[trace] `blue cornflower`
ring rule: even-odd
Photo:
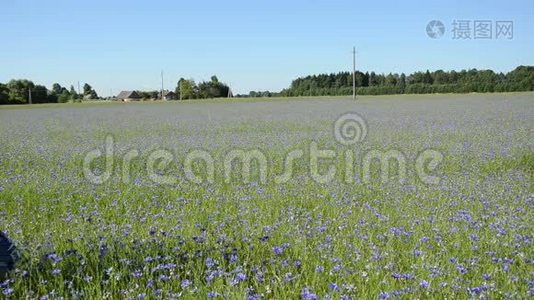
[[[62,261],[62,258],[56,254],[54,253],[52,253],[47,255],[47,258],[51,260],[55,263],[58,263]]]
[[[216,298],[218,295],[218,293],[213,291],[211,291],[207,293],[207,297],[210,298]]]
[[[3,293],[5,296],[9,296],[13,294],[14,293],[14,289],[10,288],[7,288],[3,290]]]
[[[205,262],[206,267],[210,268],[214,266],[215,266],[215,262],[212,258],[208,257]]]
[[[100,256],[105,256],[107,254],[108,250],[108,246],[104,243],[100,245],[99,250]]]
[[[291,282],[294,278],[292,273],[290,272],[289,272],[285,274],[284,277],[284,282],[287,283]]]
[[[191,281],[187,279],[183,279],[185,280],[182,280],[181,285],[182,288],[184,289],[188,288],[191,284]]]
[[[339,289],[338,285],[335,283],[330,283],[328,286],[329,289],[336,291]]]
[[[463,274],[467,273],[467,269],[462,265],[461,264],[457,265],[457,270],[462,274]]]
[[[334,266],[332,270],[332,272],[337,273],[335,272],[339,272],[342,268],[343,267],[339,264],[338,264]]]
[[[409,273],[404,273],[406,274],[400,273],[393,273],[392,277],[395,279],[407,279],[405,280],[413,279],[414,277],[414,275]]]
[[[241,273],[236,274],[236,275],[232,282],[232,285],[236,285],[240,283],[241,282],[245,281],[247,277],[246,276],[245,274],[240,272]]]
[[[389,293],[387,292],[380,292],[379,297],[379,299],[389,299],[391,297]]]
[[[283,248],[278,246],[275,246],[272,248],[275,254],[278,255],[282,255],[284,251],[284,249]]]
[[[159,281],[164,281],[162,282],[169,281],[171,279],[170,276],[163,274],[161,274],[158,278]]]
[[[424,289],[427,289],[429,286],[429,282],[425,280],[422,280],[420,283],[420,287]]]
[[[317,300],[319,299],[318,296],[310,291],[309,288],[304,288],[301,292],[301,298],[304,300]]]
[[[230,255],[230,262],[232,263],[237,261],[238,259],[238,258],[237,254],[234,253]]]

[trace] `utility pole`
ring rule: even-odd
[[[164,100],[164,83],[163,74],[163,70],[161,70],[161,100]]]
[[[28,100],[29,102],[27,103],[32,104],[32,97],[31,88],[32,87],[28,88],[28,97],[29,95]]]
[[[357,99],[356,98],[356,77],[355,79],[356,71],[356,51],[354,46],[353,48],[353,53],[352,51],[353,57],[353,100]]]
[[[228,91],[227,98],[232,98],[233,96],[233,94],[231,89],[231,85],[229,82],[228,87]]]

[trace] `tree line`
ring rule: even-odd
[[[188,79],[180,78],[175,89],[176,99],[200,99],[213,98],[228,97],[230,92],[230,88],[227,84],[220,82],[217,76],[213,75],[210,81],[203,81],[197,84],[193,79]]]
[[[534,91],[534,66],[520,66],[507,73],[497,73],[491,70],[480,70],[474,69],[458,71],[447,71],[439,70],[435,71],[417,72],[407,75],[400,73],[378,74],[374,72],[355,72],[357,92],[360,95],[409,94],[440,93],[464,93],[477,92],[482,93],[501,92]],[[32,81],[24,79],[14,79],[5,84],[0,83],[0,104],[22,104],[33,103],[60,103],[81,101],[81,99],[99,99],[98,94],[87,82],[83,86],[83,91],[78,93],[71,84],[69,89],[55,82],[49,91],[44,85],[36,85]],[[261,91],[253,91],[236,97],[317,96],[352,95],[352,72],[341,72],[328,74],[312,75],[298,78],[292,81],[290,87],[279,92]],[[230,93],[230,87],[213,75],[210,81],[203,81],[197,84],[193,79],[180,78],[175,89],[176,99],[198,99],[228,97]],[[159,97],[160,91],[138,91],[142,98],[155,99]]]
[[[71,84],[69,89],[57,83],[53,83],[51,90],[48,90],[45,86],[35,84],[31,81],[26,79],[14,79],[5,84],[0,83],[0,104],[21,104],[36,103],[61,103],[82,101],[80,99],[99,99],[98,95],[94,89],[87,82],[83,86],[83,93],[78,93]]]
[[[383,74],[356,72],[355,76],[358,95],[408,94],[441,93],[464,93],[477,92],[482,93],[528,91],[534,91],[534,66],[520,66],[507,74],[495,72],[491,70],[479,70],[475,69],[449,72],[441,70],[421,72],[417,72],[407,75],[403,74]],[[352,95],[352,73],[348,72],[337,73],[314,75],[298,78],[292,82],[290,87],[281,91],[280,96],[315,96],[338,95]]]

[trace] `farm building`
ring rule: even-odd
[[[163,100],[172,100],[176,99],[176,94],[174,92],[170,91],[164,91],[163,94]]]
[[[141,100],[141,96],[135,91],[121,91],[117,96],[117,100],[122,101],[139,101]]]

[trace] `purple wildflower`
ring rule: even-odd
[[[282,255],[284,251],[285,250],[281,247],[279,246],[275,246],[272,248],[274,253],[277,255]]]
[[[11,288],[7,288],[3,290],[3,295],[8,296],[12,295],[14,292],[15,291]]]
[[[338,291],[339,289],[338,285],[335,283],[330,283],[328,286],[328,288],[334,291]]]
[[[208,257],[209,258],[206,258],[205,264],[207,268],[211,268],[211,267],[215,266],[215,262],[212,258]]]
[[[422,280],[420,283],[420,287],[424,289],[427,289],[429,286],[429,282],[425,280]]]
[[[207,293],[207,297],[210,298],[216,298],[218,295],[218,293],[213,291],[211,291]]]
[[[187,279],[183,279],[185,280],[182,280],[181,285],[182,288],[184,289],[188,288],[191,284],[191,281]]]
[[[310,291],[309,288],[304,288],[301,292],[301,299],[306,300],[318,300],[319,298],[318,296]]]

